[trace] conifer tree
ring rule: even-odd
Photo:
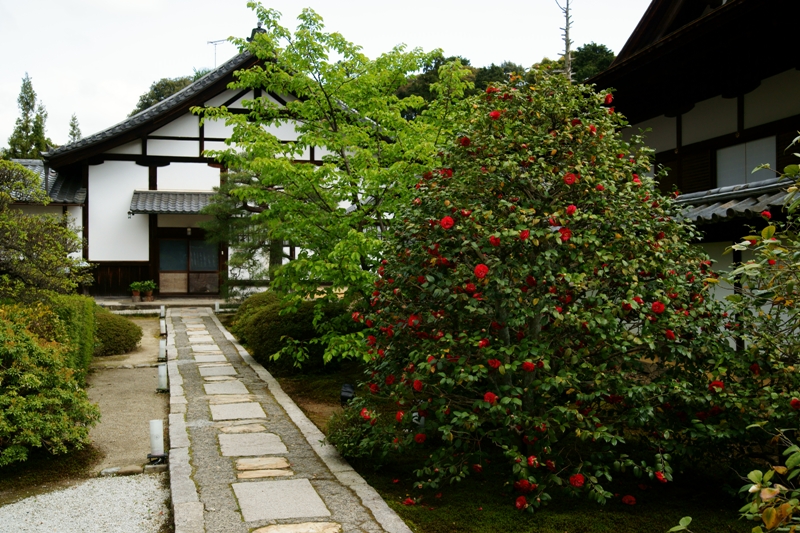
[[[82,134],[80,129],[78,119],[74,113],[71,117],[69,124],[68,143],[72,143],[76,142],[82,138]]]
[[[31,80],[27,73],[23,79],[20,93],[18,99],[18,106],[20,110],[20,116],[16,122],[14,130],[8,140],[8,147],[5,152],[5,156],[10,158],[31,159],[40,159],[42,152],[46,151],[49,140],[45,136],[47,113],[45,107],[39,102],[37,106],[37,96],[33,88]]]

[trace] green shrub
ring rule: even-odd
[[[75,378],[75,371],[68,366],[62,346],[35,335],[24,321],[24,313],[17,310],[8,311],[0,317],[0,466],[26,459],[31,448],[43,448],[54,454],[66,452],[70,448],[78,449],[89,442],[89,429],[99,418],[99,411],[88,400],[86,393]],[[47,312],[38,307],[33,310],[40,312],[42,317],[46,317]],[[43,322],[50,323],[48,317]]]
[[[230,327],[231,332],[238,337],[242,342],[246,342],[245,324],[248,323],[253,314],[265,307],[279,303],[281,299],[280,295],[272,291],[266,291],[252,295],[243,301],[237,310],[231,322]]]
[[[51,298],[49,303],[63,325],[69,342],[69,346],[65,354],[67,364],[79,373],[81,377],[89,370],[96,343],[96,327],[95,310],[97,306],[91,298],[78,295],[56,295]]]
[[[95,355],[100,356],[105,356],[122,354],[127,353],[135,349],[142,337],[143,333],[140,327],[128,319],[99,308],[96,315],[97,323],[97,345],[95,351]]]

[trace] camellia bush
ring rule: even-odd
[[[535,72],[531,85],[513,77],[510,85],[492,86],[461,109],[462,132],[440,155],[440,164],[420,177],[414,199],[396,213],[367,312],[352,315],[367,326],[365,349],[371,358],[366,394],[352,405],[346,436],[334,434],[329,439],[352,455],[395,453],[426,458],[419,468],[417,488],[435,488],[482,471],[489,454],[503,453],[514,488],[516,508],[531,510],[549,499],[555,487],[604,503],[612,494],[602,486],[619,470],[665,483],[672,479],[671,460],[694,453],[720,452],[724,445],[745,439],[747,424],[760,420],[779,425],[781,416],[759,410],[766,368],[755,381],[750,361],[740,360],[725,337],[727,316],[707,290],[717,280],[703,251],[689,244],[699,236],[648,175],[652,152],[624,141],[618,131],[627,123],[612,108],[613,95],[570,83],[561,76]]]

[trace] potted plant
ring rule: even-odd
[[[154,299],[153,295],[153,291],[158,288],[157,284],[152,280],[141,281],[141,290],[144,294],[143,301],[153,301]]]
[[[132,295],[132,301],[137,302],[141,301],[140,295],[143,290],[143,282],[139,281],[131,283],[129,287],[131,291]]]

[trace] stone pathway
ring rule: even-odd
[[[323,435],[305,416],[267,371],[252,359],[225,329],[210,308],[177,308],[167,310],[168,348],[168,371],[170,383],[169,450],[170,476],[176,533],[332,533],[367,532],[411,533],[409,529],[370,486],[340,457],[334,448],[322,445]]]

